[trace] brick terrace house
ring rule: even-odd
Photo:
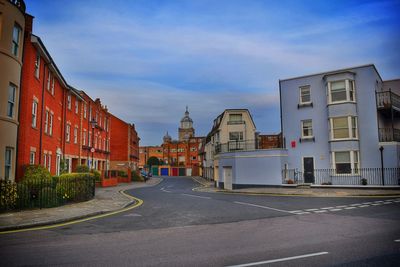
[[[155,157],[159,159],[159,161],[163,161],[163,150],[161,146],[144,146],[139,148],[139,169],[143,169],[147,164],[147,160],[151,157]]]
[[[130,177],[130,171],[137,171],[138,169],[139,156],[138,151],[139,138],[135,129],[135,125],[127,123],[113,115],[110,115],[111,121],[111,129],[110,142],[111,146],[110,161],[110,170],[119,170],[127,172]]]
[[[26,14],[25,18],[26,24],[24,38],[24,50],[22,70],[21,88],[19,96],[20,100],[19,127],[17,137],[17,158],[16,163],[17,181],[23,177],[24,166],[31,164],[37,164],[45,166],[54,175],[60,175],[62,165],[69,172],[75,171],[76,166],[82,164],[98,170],[109,170],[110,162],[111,115],[98,97],[94,100],[83,91],[74,88],[67,83],[40,38],[32,33],[33,16]],[[126,144],[127,160],[135,166],[138,156],[138,136],[133,124],[126,124],[130,130],[115,128],[115,135],[130,141]],[[119,119],[113,116],[117,122]],[[118,149],[118,143],[114,148]],[[113,154],[118,155],[119,151]]]

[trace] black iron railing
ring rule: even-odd
[[[377,108],[384,109],[386,109],[394,107],[400,109],[400,96],[390,91],[386,91],[382,92],[376,92],[376,96]]]
[[[348,169],[341,172],[335,169],[315,169],[312,171],[304,173],[296,169],[286,169],[282,170],[282,184],[300,184],[307,183],[319,185],[400,185],[400,168],[361,168],[359,169]]]
[[[1,201],[0,206],[0,211],[11,210],[17,210],[37,208],[47,208],[60,206],[69,203],[85,201],[92,199],[95,194],[95,177],[91,175],[81,175],[83,176],[63,179],[59,177],[54,177],[50,179],[39,179],[25,180],[17,183],[8,181],[0,181],[0,198],[7,198],[6,202]]]
[[[236,140],[238,141],[230,141],[226,143],[221,144],[217,144],[215,147],[215,154],[230,152],[241,151],[247,151],[254,150],[258,148],[258,142],[257,142],[253,140],[242,141]]]
[[[382,142],[391,142],[393,141],[400,142],[400,129],[392,128],[379,128],[379,141]]]

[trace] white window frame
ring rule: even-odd
[[[52,75],[50,69],[48,69],[47,85],[47,90],[50,92],[51,79]]]
[[[49,120],[49,114],[50,116],[49,112],[50,113],[48,109],[46,109],[45,114],[45,120],[44,127],[44,131],[47,135],[48,132]]]
[[[22,28],[16,23],[15,23],[13,28],[12,35],[12,54],[16,57],[18,57],[19,53],[20,42],[21,38]],[[17,35],[15,35],[15,31],[17,31]]]
[[[67,97],[67,106],[69,110],[71,110],[72,102],[72,100],[70,99],[72,99],[70,94],[68,94]]]
[[[34,99],[32,103],[32,120],[31,124],[33,128],[36,128],[37,126],[37,115],[38,101]]]
[[[330,104],[334,104],[350,102],[355,103],[356,101],[356,97],[355,80],[345,79],[343,80],[332,81],[328,82],[328,103]],[[346,99],[344,100],[332,101],[332,83],[338,82],[342,82],[344,81],[345,83]],[[351,91],[350,89],[350,82],[352,85],[352,89]],[[351,92],[352,91],[353,94],[351,98],[350,90]]]
[[[311,98],[311,87],[308,85],[304,86],[300,86],[299,89],[299,101],[300,105],[305,105],[310,104],[312,103]],[[303,98],[302,91],[304,89],[308,89],[309,91],[309,99],[310,97],[309,101],[303,101],[303,100],[302,96]]]
[[[87,104],[85,103],[83,103],[84,115],[83,113],[85,120],[87,117]]]
[[[348,176],[355,175],[359,175],[360,163],[360,154],[358,150],[345,150],[343,151],[335,151],[331,152],[332,162],[332,167],[335,171],[333,172],[338,175],[350,175]],[[336,154],[334,154],[339,152],[340,153],[345,152],[349,152],[350,154],[350,164],[351,172],[349,173],[339,173],[337,172],[336,163]]]
[[[70,142],[70,129],[71,125],[69,124],[67,124],[66,127],[66,142]]]
[[[302,120],[301,123],[301,138],[304,139],[312,139],[314,136],[313,128],[312,123],[312,119],[305,119],[307,120]],[[304,123],[309,121],[311,122],[311,126],[309,130],[311,130],[311,135],[305,136],[304,133],[305,128],[304,127]]]
[[[53,134],[53,127],[54,113],[51,111],[50,110],[49,117],[49,126],[48,133],[51,137]]]
[[[53,74],[52,79],[51,90],[51,94],[54,95],[55,91],[55,79]]]
[[[8,179],[12,178],[11,176],[12,172],[13,152],[13,148],[11,147],[6,147],[5,151],[4,166],[4,176],[5,180],[10,180]]]
[[[234,132],[229,132],[229,141],[243,141],[244,139],[244,135],[242,131],[232,131]],[[231,138],[233,134],[238,134],[238,138],[237,139],[233,139]]]
[[[36,152],[31,150],[30,153],[30,165],[34,165],[35,164]]]
[[[51,171],[51,163],[52,155],[50,154],[48,154],[48,162],[47,167],[49,171],[50,173]]]
[[[75,103],[75,114],[78,114],[79,110],[79,102],[76,98]]]
[[[39,79],[40,75],[40,63],[41,59],[39,51],[36,51],[36,58],[34,68],[34,76]]]
[[[17,93],[17,86],[11,83],[10,82],[8,89],[8,93],[7,110],[7,117],[12,118],[14,118],[15,114],[15,105]],[[12,90],[12,95],[10,98],[10,90]]]
[[[358,138],[358,117],[354,116],[341,116],[337,117],[331,117],[330,120],[330,131],[331,141],[344,140],[357,140]],[[347,123],[348,137],[342,138],[335,138],[334,135],[333,121],[334,119],[338,119],[340,118],[347,118]],[[353,136],[353,129],[355,129],[355,136]],[[354,126],[353,124],[353,119],[355,124]]]
[[[83,145],[86,146],[87,131],[85,128],[83,131]]]
[[[74,129],[74,144],[77,144],[78,142],[78,126],[75,126]]]

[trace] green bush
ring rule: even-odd
[[[40,165],[27,165],[25,168],[25,170],[24,175],[22,180],[33,180],[46,179],[51,180],[51,175],[49,171],[44,167]]]
[[[132,171],[131,174],[131,181],[142,182],[144,181],[143,177],[140,176],[136,171]]]
[[[31,204],[31,195],[29,187],[27,183],[21,182],[17,184],[17,206],[20,207],[26,207],[33,204],[32,202]]]
[[[363,185],[367,185],[368,183],[367,179],[366,178],[362,178],[361,181],[362,186]]]
[[[91,173],[94,175],[95,179],[96,182],[100,182],[101,180],[101,174],[100,172],[96,170],[92,170]]]
[[[90,171],[89,167],[86,165],[78,165],[75,170],[76,173],[89,173]]]
[[[0,180],[0,210],[8,210],[14,208],[16,204],[17,196],[17,187],[15,183],[11,181],[5,180]]]
[[[50,187],[44,187],[39,193],[39,199],[41,207],[49,208],[50,207],[55,207],[59,205],[59,199],[56,192],[57,191]]]
[[[127,172],[123,171],[118,171],[118,176],[121,177],[128,177],[128,176]]]
[[[94,185],[94,178],[95,178],[94,174],[88,173],[70,173],[68,174],[64,174],[60,175],[58,183],[56,189],[57,194],[62,201],[82,201],[90,199],[93,195]]]

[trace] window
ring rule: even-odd
[[[36,164],[35,163],[36,152],[35,151],[31,151],[30,154],[30,164],[32,165]]]
[[[86,120],[87,116],[87,107],[86,103],[83,104],[84,113],[84,117]]]
[[[95,136],[94,142],[94,146],[97,150],[97,136]]]
[[[83,130],[83,145],[85,146],[86,145],[86,141],[87,131],[85,130]]]
[[[49,171],[51,171],[51,161],[52,157],[51,154],[48,154],[48,165],[47,166]]]
[[[310,86],[302,86],[304,87],[300,87],[300,104],[307,104],[311,103],[311,97],[310,90]]]
[[[75,100],[75,113],[78,114],[79,108],[79,104],[78,100]]]
[[[45,123],[44,132],[47,133],[48,133],[49,119],[49,110],[46,110],[45,115]]]
[[[301,137],[304,138],[312,138],[313,136],[312,124],[312,120],[305,120],[301,121],[302,130],[302,134]]]
[[[229,119],[228,124],[239,124],[243,123],[242,114],[229,114]]]
[[[358,174],[359,172],[359,155],[358,151],[342,151],[338,152],[332,152],[333,154],[333,166],[336,171],[337,174]]]
[[[52,77],[51,72],[49,68],[48,72],[47,83],[47,90],[50,91],[51,87],[50,89],[51,81],[51,75]]]
[[[78,140],[78,126],[75,126],[74,131],[74,143],[77,144]]]
[[[43,166],[46,167],[47,167],[47,153],[44,153],[43,156]]]
[[[91,133],[89,130],[88,139],[88,145],[92,147],[93,147],[93,144],[91,142]]]
[[[37,114],[38,102],[35,100],[33,100],[32,107],[32,127],[35,128],[37,127]]]
[[[10,83],[8,89],[8,97],[7,112],[7,116],[11,118],[15,117],[14,116],[14,110],[16,94],[16,86]]]
[[[55,82],[54,75],[52,78],[51,91],[52,95],[54,95]]]
[[[230,132],[229,135],[229,140],[232,141],[242,141],[243,139],[243,132]]]
[[[68,94],[67,99],[67,106],[70,111],[71,109],[71,104],[72,106],[71,101],[71,96],[72,95]]]
[[[70,126],[68,123],[66,126],[66,141],[69,142],[70,142]]]
[[[330,82],[328,86],[329,90],[329,97],[330,103],[349,101],[355,101],[354,81],[350,80],[341,80],[343,81],[338,81]]]
[[[36,57],[34,69],[34,74],[36,78],[39,78],[40,72],[40,54],[37,50],[36,55]]]
[[[331,118],[331,138],[332,140],[343,139],[354,139],[358,138],[357,123],[357,119],[358,118],[349,116],[347,117],[341,117]]]
[[[14,56],[18,56],[19,47],[20,43],[21,33],[22,31],[20,26],[16,24],[15,24],[13,29],[12,40],[12,53]]]
[[[89,107],[89,120],[92,120],[92,107]]]
[[[193,152],[196,151],[196,147],[191,147],[190,150],[191,151]]]
[[[54,115],[51,111],[50,113],[49,118],[49,135],[52,135],[53,133],[53,119]]]
[[[6,180],[7,180],[11,178],[12,160],[13,148],[9,147],[6,147],[5,154],[5,174],[4,176]]]

